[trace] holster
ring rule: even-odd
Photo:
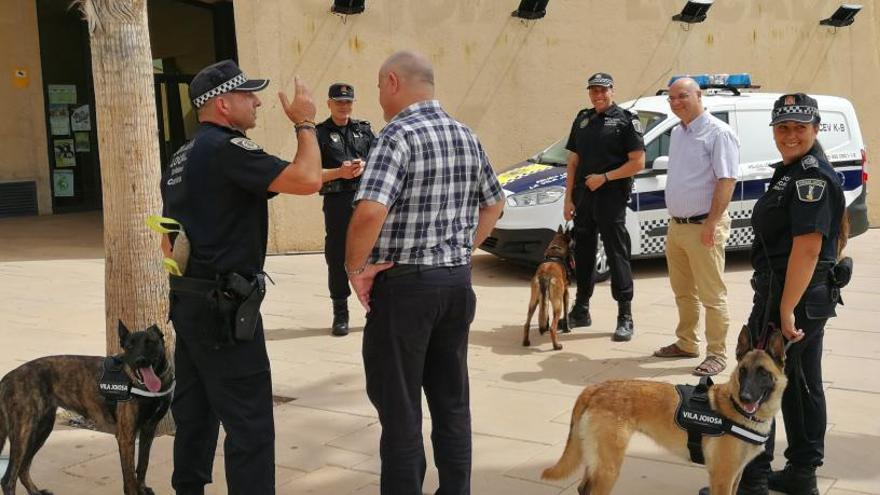
[[[850,282],[853,270],[853,259],[847,256],[840,259],[831,270],[830,275],[831,283],[838,288],[843,288]]]
[[[257,322],[260,317],[260,307],[266,291],[265,282],[265,275],[261,273],[256,275],[253,280],[249,281],[237,273],[230,273],[225,278],[225,290],[235,295],[239,301],[234,318],[234,338],[239,341],[250,341],[254,339]]]

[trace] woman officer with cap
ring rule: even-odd
[[[772,432],[763,452],[745,468],[737,494],[768,494],[768,488],[788,494],[818,494],[815,471],[823,462],[826,422],[826,405],[822,386],[821,361],[824,327],[828,318],[836,315],[835,307],[839,299],[838,288],[832,284],[832,270],[846,242],[848,230],[844,197],[840,182],[817,140],[820,118],[816,100],[802,93],[782,95],[775,103],[771,122],[775,143],[782,156],[767,190],[754,207],[751,221],[755,234],[751,255],[754,272],[752,283],[754,290],[753,308],[748,323],[754,343],[759,343],[767,328],[778,327],[790,343],[786,356],[785,372],[789,382],[782,398],[782,410],[788,445],[785,454],[787,462],[783,470],[770,473],[774,445]]]

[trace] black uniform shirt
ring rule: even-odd
[[[819,263],[827,262],[834,263],[837,257],[837,243],[845,201],[840,181],[836,173],[825,157],[820,147],[814,146],[804,157],[787,165],[778,164],[767,190],[754,206],[751,222],[756,235],[751,252],[752,265],[756,271],[765,272],[770,268],[779,277],[784,278],[794,237],[817,232],[823,235]]]
[[[331,117],[316,126],[317,139],[319,144],[323,169],[339,168],[344,160],[365,159],[370,151],[374,137],[369,122],[350,118],[347,125],[340,127],[333,122]],[[359,178],[353,179],[337,179],[331,182],[343,181],[357,184]]]
[[[239,131],[209,123],[202,123],[192,140],[176,152],[162,178],[163,214],[177,220],[182,224],[191,243],[191,255],[185,276],[213,279],[215,275],[233,272],[248,276],[262,271],[265,259],[268,231],[268,199],[276,194],[268,192],[268,187],[287,165],[287,161],[268,154]]]
[[[601,174],[619,167],[629,159],[628,153],[645,149],[640,125],[636,116],[613,103],[604,113],[598,113],[593,109],[585,109],[580,111],[573,122],[566,146],[567,150],[578,154],[579,160],[574,183],[575,188],[585,188],[585,179],[588,174]],[[624,189],[629,192],[629,181],[620,180],[612,182],[602,188],[615,187]]]

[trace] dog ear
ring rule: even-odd
[[[738,338],[736,350],[736,357],[737,361],[740,361],[744,355],[753,349],[751,337],[749,329],[747,325],[743,325],[743,326]]]
[[[770,336],[766,351],[779,367],[780,369],[784,369],[786,339],[780,330],[774,330]]]
[[[164,336],[162,332],[158,327],[156,324],[152,325],[145,331],[150,332],[151,332],[158,336],[160,339],[164,341]]]
[[[564,234],[564,229],[562,225],[560,224],[558,225],[557,234]]]
[[[118,330],[119,342],[121,347],[125,347],[126,341],[131,333],[121,320],[118,320]]]

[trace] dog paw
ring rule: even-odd
[[[144,486],[144,487],[141,488],[140,495],[155,495],[154,491],[149,487]]]
[[[522,345],[525,347],[529,347],[530,345],[530,341],[528,340],[523,340]]]
[[[54,495],[53,492],[50,491],[45,489],[42,489],[37,491],[32,495]]]

